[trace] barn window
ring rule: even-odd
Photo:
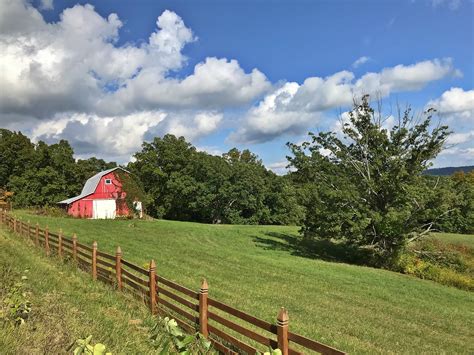
[[[112,180],[110,179],[105,179],[105,184],[108,185],[112,184]]]

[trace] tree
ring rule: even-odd
[[[135,154],[135,162],[129,164],[129,169],[143,181],[145,191],[148,195],[149,206],[147,211],[154,217],[210,223],[251,224],[280,224],[288,222],[297,223],[301,215],[301,209],[297,205],[297,201],[290,182],[267,170],[257,156],[248,150],[241,151],[235,148],[220,156],[214,156],[197,150],[182,137],[178,138],[172,135],[166,135],[162,138],[157,137],[150,143],[144,143],[141,151]]]
[[[31,143],[30,139],[20,132],[14,132],[4,129],[0,129],[0,188],[6,186],[11,176],[17,175],[21,175],[24,171],[32,168],[35,160],[35,153],[34,144]]]
[[[332,132],[325,132],[317,134],[309,133],[311,140],[300,145],[289,143],[293,156],[288,157],[290,163],[296,170],[296,180],[311,185],[305,200],[306,216],[302,230],[304,238],[332,238],[361,247],[368,248],[378,257],[377,262],[381,264],[388,263],[399,254],[406,244],[426,234],[432,229],[434,221],[420,223],[419,214],[423,212],[423,197],[419,192],[419,187],[422,181],[421,174],[442,149],[449,132],[447,126],[437,126],[432,129],[432,110],[428,110],[418,123],[413,117],[409,108],[399,115],[398,123],[390,129],[384,128],[382,116],[371,108],[368,96],[364,96],[360,103],[354,103],[354,107],[349,113],[349,120],[341,126],[343,138]]]

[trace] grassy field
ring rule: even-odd
[[[0,303],[13,282],[19,281],[22,275],[27,275],[28,279],[24,284],[28,299],[32,302],[32,310],[28,321],[20,327],[3,326],[0,332],[0,354],[66,354],[69,347],[77,339],[93,335],[93,343],[102,342],[115,354],[121,353],[132,354],[150,354],[153,350],[148,343],[149,327],[153,323],[147,308],[129,297],[118,294],[100,283],[94,283],[87,274],[78,271],[74,268],[45,257],[39,251],[27,246],[24,241],[18,241],[4,229],[0,229]],[[144,322],[140,325],[130,325],[128,321],[138,319]]]
[[[117,245],[121,246],[125,258],[141,265],[153,258],[157,263],[157,273],[197,290],[202,276],[209,280],[211,296],[266,320],[273,321],[280,306],[288,307],[290,317],[290,327],[294,331],[352,353],[472,353],[474,349],[474,294],[468,292],[393,272],[329,261],[334,251],[329,253],[322,244],[318,252],[308,255],[297,248],[298,235],[296,227],[209,225],[158,220],[154,221],[83,220],[37,216],[22,212],[17,212],[23,219],[49,226],[52,231],[62,228],[67,235],[77,233],[79,240],[84,243],[98,242],[100,250],[113,253]],[[452,238],[449,236],[437,236],[441,238]]]
[[[445,243],[453,244],[458,245],[465,245],[474,248],[474,235],[457,234],[447,233],[434,233],[433,237]]]

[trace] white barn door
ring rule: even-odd
[[[113,199],[101,199],[99,200],[93,200],[93,219],[115,219],[116,213],[116,201]]]

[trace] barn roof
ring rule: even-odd
[[[80,195],[71,198],[58,202],[58,204],[70,204],[76,201],[94,193],[102,177],[118,169],[120,169],[128,173],[131,173],[121,167],[114,167],[116,168],[109,169],[98,173],[87,180],[82,190]]]

